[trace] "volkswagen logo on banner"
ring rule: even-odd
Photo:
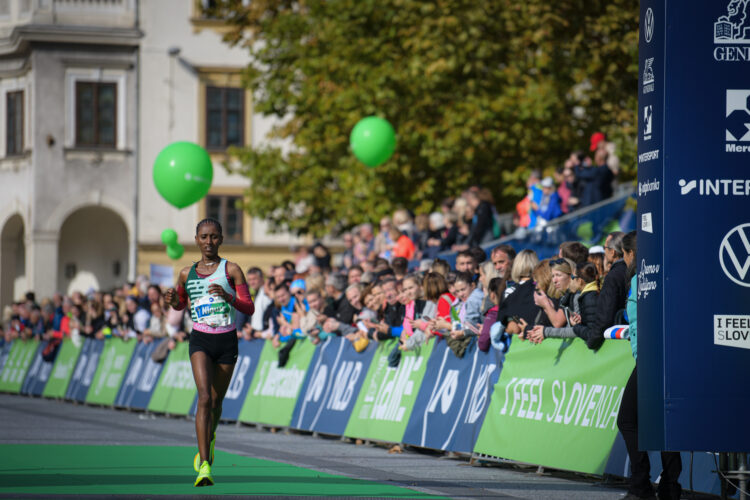
[[[653,10],[649,7],[646,12],[645,21],[645,41],[649,44],[651,42],[654,32],[654,27],[655,23]]]
[[[750,287],[750,276],[747,275],[750,268],[750,223],[746,223],[735,227],[726,234],[721,243],[719,256],[722,269],[728,278],[735,283],[742,286]]]

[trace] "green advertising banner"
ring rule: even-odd
[[[156,387],[152,395],[147,410],[179,415],[187,415],[190,409],[197,392],[189,359],[189,345],[186,341],[177,343],[176,347],[168,356]]]
[[[22,385],[28,370],[39,346],[39,342],[35,340],[14,340],[9,354],[0,377],[0,392],[5,392],[18,393]]]
[[[397,344],[397,339],[379,343],[375,354],[346,428],[345,435],[358,438],[380,440],[390,442],[401,442],[424,376],[428,360],[435,341],[431,340],[418,351],[403,352],[398,367],[394,368],[388,366],[388,356]]]
[[[87,403],[106,405],[112,405],[116,397],[137,343],[133,338],[125,342],[119,338],[112,338],[105,341],[105,345],[91,385],[86,398]]]
[[[617,433],[617,416],[625,386],[634,366],[629,342],[618,340],[606,341],[597,352],[592,352],[580,338],[569,341],[548,339],[539,345],[514,339],[492,396],[490,405],[473,452],[550,467],[595,474],[603,473]]]
[[[274,348],[271,342],[266,342],[261,354],[249,391],[239,415],[239,421],[253,423],[258,423],[284,427],[290,425],[292,416],[300,390],[304,382],[307,371],[316,347],[310,342],[303,340],[298,340],[290,352],[288,361],[283,368],[278,368],[278,350]]]
[[[54,366],[43,392],[42,396],[50,398],[64,398],[65,396],[68,384],[72,376],[83,344],[82,342],[77,345],[69,339],[64,339],[58,351],[54,364]]]

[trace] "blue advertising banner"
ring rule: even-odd
[[[335,435],[343,435],[350,416],[377,347],[373,341],[363,352],[359,353],[354,349],[350,341],[341,337],[329,337],[326,341],[318,346],[312,359],[293,414],[291,424],[293,428]]]
[[[435,345],[427,365],[426,374],[417,397],[416,402],[403,438],[404,443],[422,447],[460,452],[472,452],[489,404],[489,400],[502,368],[503,354],[493,348],[486,353],[480,351],[474,341],[467,350],[463,358],[457,358],[443,340]]]
[[[21,387],[21,394],[37,396],[41,396],[52,370],[54,364],[54,360],[50,361],[45,361],[42,356],[42,352],[47,345],[49,341],[42,341],[39,345],[34,356],[32,364]]]
[[[668,2],[644,0],[641,5],[639,112],[638,191],[638,353],[640,445],[642,449],[745,452],[750,448],[750,433],[744,432],[746,415],[750,412],[750,386],[743,384],[750,358],[750,219],[746,205],[750,192],[750,18],[750,5],[747,0],[733,0]]]
[[[2,372],[11,349],[12,345],[12,341],[6,343],[3,339],[2,345],[0,345],[0,373]]]
[[[75,370],[66,391],[65,399],[84,402],[98,365],[100,356],[104,347],[104,340],[100,340],[88,338],[85,340],[78,359]]]
[[[156,349],[157,343],[153,342],[145,345],[139,357],[139,361],[136,361],[136,357],[142,344],[138,346],[131,361],[131,365],[127,374],[121,390],[128,384],[128,388],[123,395],[122,403],[128,408],[145,410],[147,408],[154,390],[158,381],[166,360],[160,363],[154,362],[151,357],[152,353]],[[118,398],[114,404],[118,406]]]
[[[138,342],[132,356],[124,378],[114,402],[114,407],[130,407],[133,398],[135,394],[137,385],[146,365],[146,360],[150,358],[151,354],[156,347],[157,343],[153,342],[148,344]]]
[[[265,341],[261,340],[256,340],[248,341],[240,338],[238,346],[238,358],[232,376],[231,380],[222,404],[222,411],[221,420],[237,421],[258,364]],[[195,416],[197,408],[197,393],[190,410],[189,415]]]

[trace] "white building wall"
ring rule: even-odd
[[[145,244],[159,244],[161,231],[168,227],[176,230],[182,243],[192,244],[199,211],[199,203],[179,210],[168,204],[158,193],[153,184],[152,169],[154,160],[163,147],[172,142],[182,140],[203,144],[200,108],[201,104],[199,69],[243,69],[249,64],[249,55],[246,49],[226,45],[217,30],[204,27],[197,31],[189,19],[197,14],[193,11],[193,2],[182,0],[161,0],[157,2],[140,0],[141,28],[144,34],[141,44],[140,98],[141,102],[141,140],[139,197],[139,242]],[[254,218],[252,224],[251,237],[253,245],[290,245],[302,241],[287,234],[274,235],[267,232],[265,223]],[[235,175],[229,175],[220,163],[215,163],[212,188],[233,187],[246,187],[249,179]],[[273,121],[255,113],[251,118],[251,144],[256,146],[263,143]]]

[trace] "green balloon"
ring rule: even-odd
[[[167,202],[180,209],[188,206],[203,198],[210,189],[213,176],[213,169],[210,157],[204,148],[194,143],[182,141],[172,143],[164,148],[155,159],[153,170],[153,178],[156,189]]]
[[[184,248],[180,243],[176,243],[167,247],[166,251],[167,255],[170,259],[175,260],[179,259],[183,256],[184,252]]]
[[[387,161],[392,155],[395,149],[396,143],[396,138],[394,129],[388,121],[382,118],[375,116],[370,116],[360,120],[351,131],[350,138],[350,142],[353,153],[360,161],[369,167],[375,167]]]
[[[177,242],[178,236],[175,230],[169,228],[162,231],[161,236],[161,240],[167,247],[175,245]]]

